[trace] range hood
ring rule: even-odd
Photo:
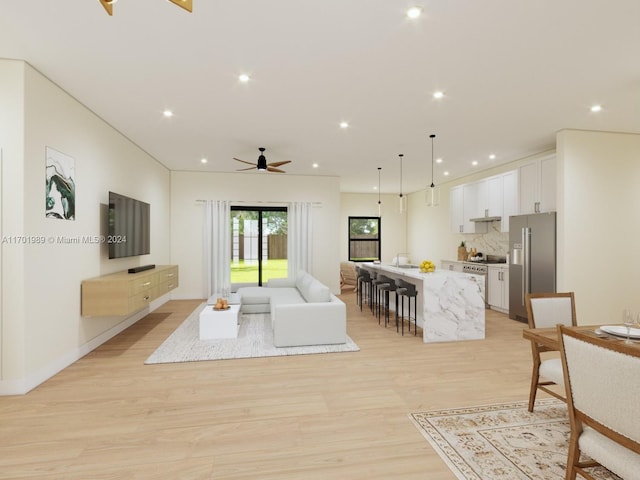
[[[484,216],[486,217],[481,217],[473,218],[469,219],[469,221],[474,222],[486,222],[501,221],[502,217],[498,216]]]

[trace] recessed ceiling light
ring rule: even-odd
[[[167,109],[163,111],[163,116],[169,118],[173,116],[174,115],[172,111]]]
[[[444,97],[444,92],[440,91],[435,91],[433,94],[433,98],[436,99],[440,99]]]
[[[477,166],[478,165],[478,161],[474,160],[473,162],[472,160],[472,165],[475,166]]]
[[[443,172],[443,174],[444,176],[448,176],[450,174],[448,173],[450,172],[447,171]]]
[[[206,164],[208,162],[207,158],[201,158],[200,162],[203,164]]]
[[[489,157],[489,159],[493,160],[496,159],[496,155],[494,154],[490,154]]]
[[[312,166],[314,168],[318,168],[319,166],[319,164],[317,163],[313,163]]]
[[[341,121],[343,122],[340,122],[339,126],[341,127],[339,128],[345,129],[349,127],[349,123],[345,121]]]
[[[418,6],[414,6],[414,7],[409,8],[406,13],[407,17],[413,19],[419,18],[421,16],[422,12],[422,7]]]
[[[373,190],[378,190],[378,188],[379,187],[375,186],[374,185]]]
[[[437,158],[436,160],[436,164],[437,163],[439,164],[443,162],[443,159],[441,158]]]
[[[595,113],[600,112],[602,110],[602,106],[600,105],[593,105],[590,110]]]
[[[249,82],[250,78],[251,77],[247,74],[240,74],[238,78],[239,81],[243,83],[245,83]]]

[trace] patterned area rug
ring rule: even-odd
[[[199,340],[199,313],[207,305],[203,303],[179,326],[145,362],[145,364],[172,363],[183,362],[276,356],[330,353],[360,351],[356,343],[348,336],[346,344],[330,345],[320,345],[296,347],[274,347],[273,342],[273,336],[270,323],[270,318],[268,314],[245,314],[241,316],[238,338],[232,339],[208,340]]]
[[[555,399],[541,399],[536,402],[534,413],[527,412],[527,402],[522,402],[426,412],[415,413],[408,415],[415,425],[458,478],[464,480],[565,479],[568,441],[570,430],[566,404]],[[606,480],[620,479],[601,468],[590,469],[595,478]]]

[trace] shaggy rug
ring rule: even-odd
[[[570,428],[566,405],[555,399],[541,399],[536,402],[534,413],[527,412],[527,402],[503,404],[415,413],[409,415],[414,424],[449,467],[459,480],[564,479]],[[611,480],[619,478],[600,468],[590,470],[596,478]]]
[[[145,364],[172,363],[211,360],[311,354],[360,351],[358,347],[349,336],[345,344],[329,345],[319,345],[295,347],[274,347],[273,342],[273,336],[270,323],[270,318],[268,314],[247,314],[241,315],[240,326],[237,339],[199,340],[199,313],[207,305],[203,303],[175,330],[145,362]]]

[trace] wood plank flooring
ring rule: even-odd
[[[78,480],[239,479],[289,480],[294,479],[412,479],[447,480],[456,478],[406,417],[411,412],[528,399],[531,362],[530,345],[520,336],[525,324],[509,320],[506,315],[488,310],[486,340],[426,345],[419,336],[397,334],[394,327],[384,328],[370,312],[358,310],[353,292],[341,295],[348,307],[348,333],[361,348],[359,352],[157,365],[143,365],[144,361],[202,301],[171,301],[23,397],[0,397],[0,479]]]

